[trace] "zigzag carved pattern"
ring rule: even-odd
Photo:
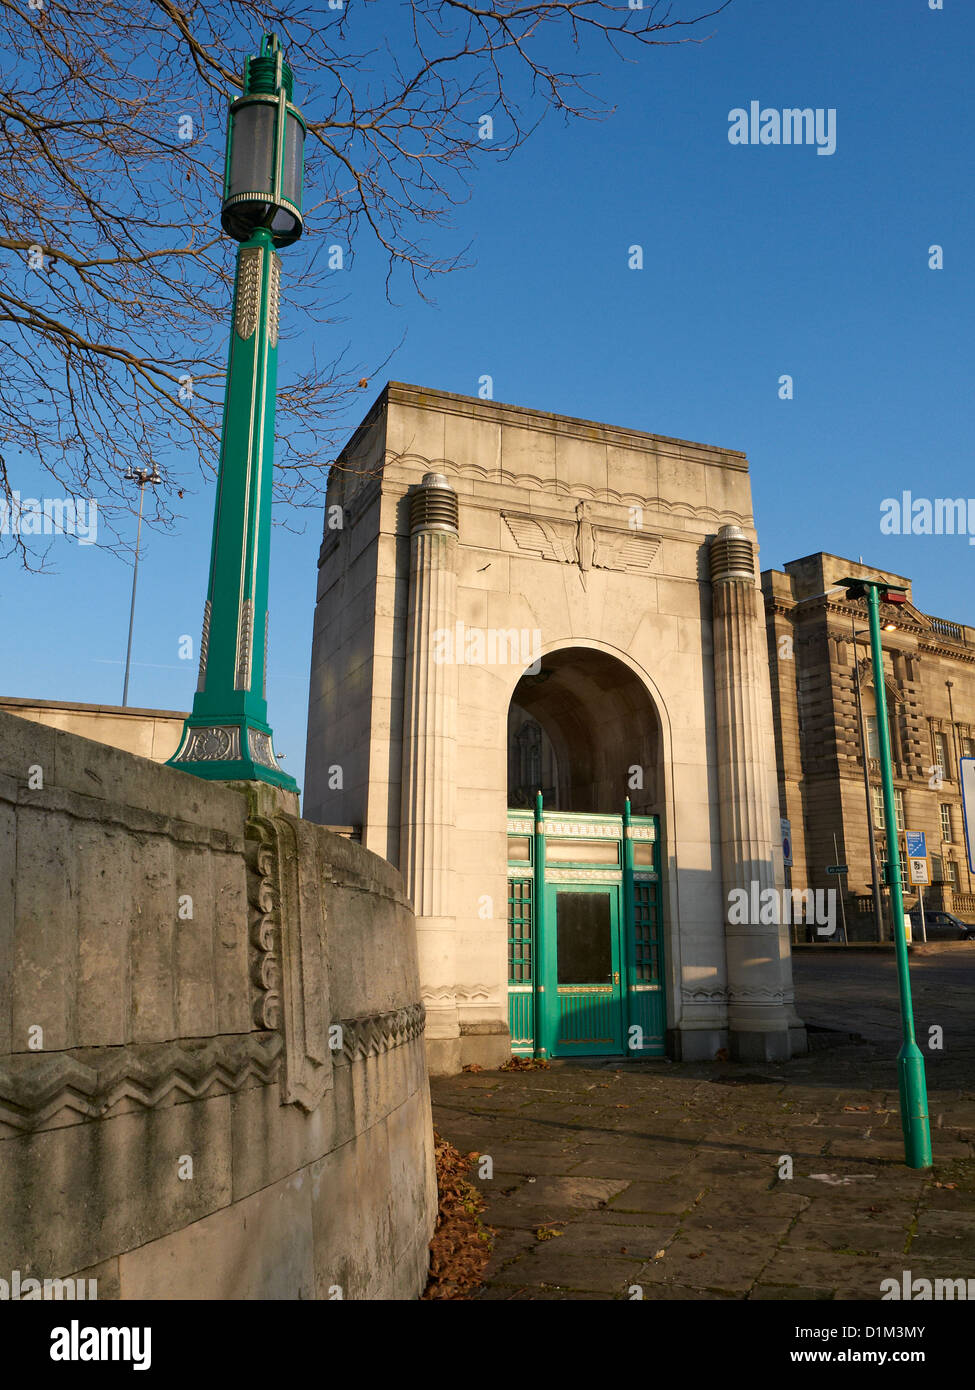
[[[167,1101],[188,1101],[242,1090],[249,1080],[265,1086],[277,1080],[283,1046],[281,1035],[272,1032],[235,1035],[200,1041],[183,1041],[87,1051],[92,1063],[70,1053],[9,1056],[0,1067],[0,1134],[5,1126],[19,1133],[107,1117],[116,1107],[152,1109]]]
[[[342,1027],[342,1045],[341,1054],[348,1061],[375,1056],[414,1040],[423,1035],[426,1011],[422,1003],[414,1003],[403,1008],[376,1015],[336,1021]]]

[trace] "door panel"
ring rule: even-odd
[[[594,1055],[618,1052],[622,1046],[621,984],[620,979],[618,887],[608,886],[600,889],[567,887],[552,890],[555,928],[555,993],[557,1012],[553,1056]]]

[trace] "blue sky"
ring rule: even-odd
[[[495,399],[744,450],[749,455],[763,569],[824,548],[911,576],[917,605],[938,616],[975,623],[975,551],[962,536],[881,535],[881,501],[908,489],[917,497],[975,496],[970,372],[973,311],[971,53],[975,47],[975,12],[961,0],[931,12],[927,1],[733,0],[707,43],[649,50],[631,64],[606,63],[595,88],[616,107],[607,120],[569,125],[551,117],[507,164],[486,163],[474,177],[473,195],[437,240],[447,251],[471,242],[472,267],[437,280],[431,307],[400,281],[391,306],[384,297],[384,263],[363,232],[343,281],[345,324],[316,332],[323,358],[348,342],[354,360],[377,362],[407,333],[385,376],[473,395],[481,374],[493,376]],[[49,557],[57,573],[32,577],[6,560],[2,582],[4,695],[118,704],[121,698],[131,567],[110,554],[59,537]],[[178,536],[144,532],[130,704],[189,709],[197,662],[179,660],[180,637],[199,638],[210,542],[212,492],[200,489]],[[320,510],[303,515],[304,534],[274,529],[268,698],[277,749],[301,782]],[[821,157],[814,147],[732,146],[728,113],[755,100],[765,107],[836,108],[837,152]],[[348,413],[349,433],[383,384],[375,379]],[[928,247],[944,247],[944,270],[928,269]],[[779,400],[779,377],[794,377],[794,400]],[[643,270],[628,269],[628,247],[643,247]],[[292,363],[313,344],[299,336],[291,343]]]

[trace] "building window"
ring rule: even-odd
[[[961,742],[962,757],[971,758],[975,757],[975,741],[970,737],[962,737]]]
[[[883,794],[882,788],[872,787],[874,822],[875,829],[886,831],[886,823],[884,811]],[[905,829],[903,791],[895,788],[894,795],[896,826],[897,830],[901,832]]]
[[[933,735],[934,759],[935,766],[940,768],[943,776],[948,777],[948,764],[947,743],[946,734],[936,731]]]
[[[946,803],[941,803],[940,810],[942,841],[950,843],[952,840],[951,805]]]
[[[879,759],[880,755],[877,715],[865,715],[867,746],[867,754],[869,758]]]
[[[508,885],[508,977],[511,984],[532,982],[532,899],[533,879],[511,879]]]
[[[958,865],[956,861],[952,859],[945,859],[945,865],[947,882],[953,889],[957,889],[958,885]]]
[[[944,872],[943,861],[941,856],[931,855],[931,874],[933,883],[937,883],[944,882],[945,877]]]

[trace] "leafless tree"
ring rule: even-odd
[[[656,0],[482,0],[210,0],[79,0],[0,0],[0,245],[5,252],[0,288],[0,499],[10,499],[31,460],[60,497],[96,496],[109,545],[123,546],[131,499],[122,477],[127,466],[159,466],[167,485],[155,490],[154,526],[174,526],[184,488],[216,469],[234,247],[218,230],[226,103],[240,92],[242,62],[266,30],[278,31],[297,77],[297,97],[310,126],[306,169],[306,233],[285,266],[291,335],[302,334],[310,322],[333,326],[328,338],[339,340],[340,277],[329,266],[321,231],[349,255],[365,232],[384,248],[389,278],[402,269],[418,287],[464,260],[430,236],[465,196],[478,159],[509,157],[547,112],[592,119],[607,109],[588,88],[596,64],[648,46],[700,41],[725,0],[705,14],[681,16]],[[284,363],[278,409],[277,494],[295,502],[317,495],[338,415],[365,373],[346,350],[333,359]],[[28,536],[0,537],[28,566],[45,563]]]

